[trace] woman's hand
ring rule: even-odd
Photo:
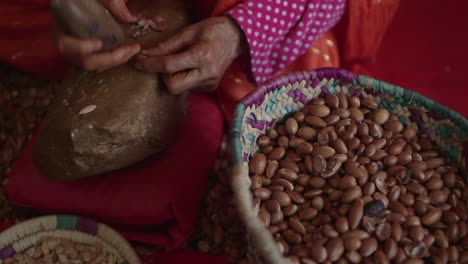
[[[211,91],[215,90],[222,76],[233,60],[241,54],[246,45],[243,33],[236,23],[228,17],[216,17],[207,19],[184,29],[168,40],[158,43],[155,47],[141,52],[142,56],[138,56],[135,65],[136,68],[145,71],[163,73],[164,75],[163,79],[170,93],[175,94],[179,94],[189,90],[195,89],[205,91]]]
[[[55,39],[56,45],[60,53],[72,63],[83,68],[88,71],[102,71],[122,64],[128,61],[131,57],[140,52],[140,46],[137,44],[122,46],[109,52],[99,52],[102,48],[103,44],[101,40],[97,39],[79,39],[67,34],[57,21],[54,21],[54,27]],[[137,18],[131,14],[123,0],[99,0],[117,20],[126,23],[136,22]]]

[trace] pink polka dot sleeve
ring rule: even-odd
[[[309,48],[313,43],[317,39],[325,32],[336,24],[343,14],[345,5],[345,0],[248,0],[230,10],[228,13],[239,25],[242,29],[249,44],[251,77],[253,77],[256,83],[260,84],[292,62]]]

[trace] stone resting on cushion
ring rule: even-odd
[[[210,95],[193,93],[186,98],[172,97],[163,93],[155,76],[135,71],[125,66],[101,73],[102,81],[96,73],[83,73],[80,79],[74,71],[65,81],[66,90],[75,88],[74,81],[79,84],[77,91],[59,91],[58,98],[51,108],[52,112],[39,130],[40,136],[35,136],[27,145],[13,167],[5,186],[9,199],[14,205],[56,214],[66,213],[87,216],[113,225],[128,239],[158,245],[169,249],[181,247],[195,228],[201,200],[205,193],[208,176],[216,156],[223,130],[223,117],[214,99]],[[155,9],[147,15],[163,17],[166,22],[166,30],[154,33],[158,38],[165,38],[187,23],[182,11],[188,8],[179,1],[131,0],[128,5],[136,13],[149,3]],[[138,141],[142,137],[150,138],[151,133],[170,127],[169,133],[161,136],[176,139],[162,152],[132,166],[93,177],[71,182],[58,182],[55,180],[70,180],[119,168],[139,160],[158,149],[148,141]],[[53,158],[65,165],[58,168],[58,172],[71,171],[71,175],[50,172],[47,178],[35,165],[32,159],[33,145],[36,149],[36,162],[43,163],[42,171],[48,172],[55,167]],[[71,161],[83,154],[89,155],[94,161],[88,170],[83,171]],[[130,126],[141,124],[138,132],[148,129],[148,134],[137,133],[121,137],[118,131],[132,131]],[[177,119],[181,109],[187,113],[180,117],[180,129],[171,129]],[[121,161],[109,167],[107,161],[117,157],[126,160],[127,164]],[[123,155],[118,144],[126,145],[128,155]],[[159,128],[144,125],[155,124],[167,124]],[[73,133],[76,137],[74,142],[67,133]],[[84,145],[103,142],[103,146]],[[98,151],[110,147],[109,153]],[[132,137],[136,138],[134,142],[124,140]],[[89,113],[79,115],[82,110]],[[186,100],[186,108],[181,104]],[[87,106],[96,105],[94,109]]]
[[[135,70],[129,63],[101,72],[87,72],[75,67],[65,78],[57,90],[56,96],[49,108],[33,152],[33,160],[40,171],[46,176],[54,180],[67,181],[93,176],[129,166],[163,150],[175,139],[174,135],[184,117],[187,94],[175,96],[166,92],[158,75]],[[144,18],[159,18],[155,24],[162,30],[155,30],[136,25],[121,25],[125,35],[124,44],[137,43],[144,49],[149,48],[157,42],[166,39],[191,22],[188,6],[182,0],[164,1],[143,0],[129,1],[129,9],[135,14],[139,14]],[[108,20],[100,22],[84,21],[96,25],[105,25]]]
[[[165,151],[130,167],[102,175],[71,182],[57,182],[47,178],[36,169],[31,158],[32,148],[37,136],[28,143],[13,167],[4,186],[9,198],[14,205],[56,214],[66,213],[86,216],[112,225],[128,239],[157,245],[172,249],[180,247],[194,230],[202,198],[205,194],[209,175],[220,144],[223,131],[223,116],[214,99],[205,94],[194,93],[189,96],[187,114],[176,136],[177,140]]]

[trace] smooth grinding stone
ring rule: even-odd
[[[129,65],[122,65],[103,72],[88,72],[75,68],[63,80],[49,109],[33,151],[33,158],[38,169],[49,178],[58,181],[68,181],[101,174],[129,166],[163,150],[172,142],[177,134],[177,130],[184,118],[187,102],[187,94],[174,96],[167,93],[157,74],[138,71]],[[156,32],[149,29],[136,29],[128,24],[122,27],[125,37],[124,43],[140,43],[144,50],[159,41],[166,39],[190,23],[189,7],[180,0],[165,1],[161,0],[131,0],[128,5],[133,14],[140,14],[148,18],[159,16],[165,19],[165,29],[161,32]],[[136,38],[135,31],[139,31]]]

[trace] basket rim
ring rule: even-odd
[[[16,242],[33,234],[42,231],[47,231],[62,230],[66,232],[77,232],[82,233],[99,238],[113,246],[119,251],[121,252],[124,259],[124,263],[135,264],[139,264],[141,263],[136,253],[128,241],[119,233],[108,225],[89,218],[79,216],[63,214],[56,215],[49,215],[32,218],[14,225],[0,232],[0,241],[13,234],[18,236],[16,240],[10,242],[2,247],[0,245],[0,264],[3,261],[2,256],[7,252],[13,250],[12,245]],[[112,242],[107,238],[112,237]],[[51,226],[46,226],[50,224]]]
[[[238,202],[238,208],[242,221],[246,223],[247,231],[252,234],[252,241],[255,245],[260,253],[265,259],[267,263],[281,264],[288,263],[286,259],[280,256],[276,247],[270,234],[259,219],[252,204],[253,197],[249,187],[251,183],[248,171],[248,167],[244,163],[242,140],[242,130],[245,112],[250,106],[261,105],[264,101],[268,93],[278,90],[293,84],[300,83],[306,87],[316,87],[319,83],[325,79],[334,79],[340,83],[360,85],[365,89],[389,95],[407,101],[409,105],[414,104],[425,108],[430,111],[434,111],[436,119],[449,119],[457,126],[465,131],[468,131],[468,120],[455,111],[416,92],[408,90],[398,86],[363,75],[356,74],[340,68],[320,68],[316,70],[296,72],[280,75],[271,79],[243,98],[238,102],[235,108],[231,126],[229,133],[231,145],[232,183],[232,189]],[[462,139],[466,153],[468,153],[466,149],[468,136]],[[464,154],[465,158],[468,164],[468,155]]]
[[[319,84],[320,80],[333,78],[338,79],[342,82],[358,84],[366,88],[372,89],[377,92],[382,92],[391,95],[402,95],[406,99],[417,102],[417,104],[424,107],[429,110],[435,110],[437,114],[443,118],[452,120],[457,125],[463,129],[468,131],[468,120],[459,113],[451,109],[444,105],[426,97],[417,92],[406,89],[399,86],[375,79],[369,76],[361,75],[339,68],[326,67],[328,68],[320,68],[308,71],[301,71],[283,74],[275,77],[266,82],[240,100],[236,105],[230,130],[231,150],[233,164],[243,164],[240,140],[243,117],[246,107],[255,104],[260,104],[263,100],[266,94],[287,85],[303,81]]]

